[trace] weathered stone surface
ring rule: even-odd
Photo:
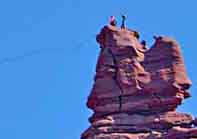
[[[183,113],[176,112],[176,108],[181,105],[183,100],[190,97],[188,90],[191,85],[191,82],[187,76],[183,58],[180,49],[179,44],[173,39],[166,37],[158,37],[150,49],[146,49],[138,40],[135,36],[135,32],[128,29],[119,29],[110,25],[109,26],[105,26],[97,36],[97,41],[100,45],[101,50],[98,59],[93,87],[91,93],[88,98],[87,105],[94,113],[89,119],[91,125],[81,136],[82,139],[193,139],[197,138],[197,129],[192,126],[197,126],[197,119],[194,120],[191,115]]]
[[[102,134],[89,136],[87,139],[147,139],[148,136],[150,136],[150,133],[145,133],[133,134],[125,133],[127,134],[123,133],[113,133],[111,134]],[[84,139],[86,138],[81,138]]]
[[[193,120],[191,116],[187,114],[175,112],[176,111],[171,111],[173,112],[168,112],[164,113],[147,115],[134,114],[122,113],[117,113],[100,117],[92,117],[92,119],[91,121],[93,126],[96,127],[100,126],[119,125],[125,125],[136,126],[153,127],[157,124],[158,124],[162,125],[159,127],[164,128],[168,128],[174,126],[182,126],[191,125]]]
[[[130,96],[126,96],[128,97],[123,97],[121,98],[121,102],[120,101],[119,98],[113,99],[105,99],[102,101],[97,101],[97,105],[92,109],[96,112],[109,113],[119,112],[120,111],[134,113],[142,111],[147,113],[152,111],[157,112],[161,112],[166,111],[173,110],[180,104],[181,104],[182,99],[176,96],[169,97],[157,96],[148,96],[140,97]],[[120,103],[121,103],[121,108],[120,107]]]
[[[195,118],[195,120],[193,122],[196,127],[197,125],[197,118]]]
[[[166,93],[166,92],[166,90],[170,90],[167,92],[172,93],[172,88],[175,88],[179,90],[186,90],[190,87],[191,83],[186,74],[184,63],[180,50],[178,43],[174,40],[170,38],[166,37],[162,37],[162,39],[156,41],[152,48],[149,49],[145,54],[144,66],[145,70],[151,74],[151,76],[152,80],[151,80],[150,84],[148,84],[147,88],[151,88],[149,90],[156,92],[162,92]]]
[[[144,48],[135,37],[132,31],[128,30],[124,30],[116,28],[113,28],[115,27],[108,25],[110,26],[105,26],[101,31],[99,35],[97,35],[97,42],[100,44],[101,48],[110,47],[112,51],[114,54],[115,55],[119,56],[118,61],[121,59],[125,57],[136,57],[140,60],[143,60],[144,56],[145,49]],[[112,47],[114,46],[119,46],[117,47]],[[121,57],[122,55],[122,58]]]
[[[197,137],[197,128],[185,128],[177,127],[173,127],[172,129],[168,131],[166,135],[164,136],[165,138],[174,139],[184,139],[191,138],[195,137],[193,138]]]

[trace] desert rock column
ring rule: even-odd
[[[87,106],[95,112],[89,119],[91,125],[81,136],[82,139],[193,139],[197,138],[197,130],[194,126],[196,122],[190,114],[176,112],[177,106],[181,104],[184,99],[190,97],[188,90],[191,85],[191,81],[187,77],[183,60],[178,43],[174,40],[166,37],[159,37],[155,42],[151,48],[147,50],[144,46],[140,44],[138,40],[135,36],[135,32],[128,29],[119,29],[111,25],[105,26],[97,36],[97,41],[100,45],[101,49],[96,68],[95,81],[91,93],[88,98]]]

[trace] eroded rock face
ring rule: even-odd
[[[99,44],[101,49],[96,69],[95,81],[90,96],[88,97],[87,106],[95,112],[89,120],[91,125],[82,135],[81,139],[188,139],[197,138],[197,129],[191,127],[197,123],[189,114],[175,112],[178,105],[180,105],[184,99],[190,97],[188,90],[191,85],[191,82],[187,76],[183,59],[178,43],[173,39],[166,37],[162,37],[156,40],[152,47],[150,49],[146,49],[138,40],[135,36],[133,30],[123,29],[118,29],[115,27],[109,25],[104,27],[96,39]]]

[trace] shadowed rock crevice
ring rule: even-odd
[[[175,40],[167,37],[159,37],[150,49],[146,49],[138,40],[135,35],[135,32],[129,29],[119,29],[110,25],[109,26],[105,26],[97,36],[97,41],[100,45],[101,50],[98,59],[96,70],[95,81],[91,92],[88,98],[87,105],[94,113],[89,119],[91,125],[81,136],[82,139],[193,139],[197,138],[197,128],[195,128],[197,121],[190,114],[176,112],[177,107],[182,104],[183,100],[190,97],[188,90],[191,86],[191,82],[188,78],[179,45]]]
[[[121,95],[123,94],[123,90],[120,84],[119,85],[117,74],[118,76],[118,68],[117,64],[118,66],[115,55],[113,53],[109,48],[108,50],[112,57],[113,61],[113,62],[115,65],[115,73],[114,78],[113,78],[119,88],[121,92],[120,96],[118,96],[119,107],[119,111],[121,111],[122,107],[122,96]]]

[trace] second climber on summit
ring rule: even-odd
[[[125,29],[126,28],[125,24],[126,16],[124,15],[122,15],[122,20],[121,29]]]

